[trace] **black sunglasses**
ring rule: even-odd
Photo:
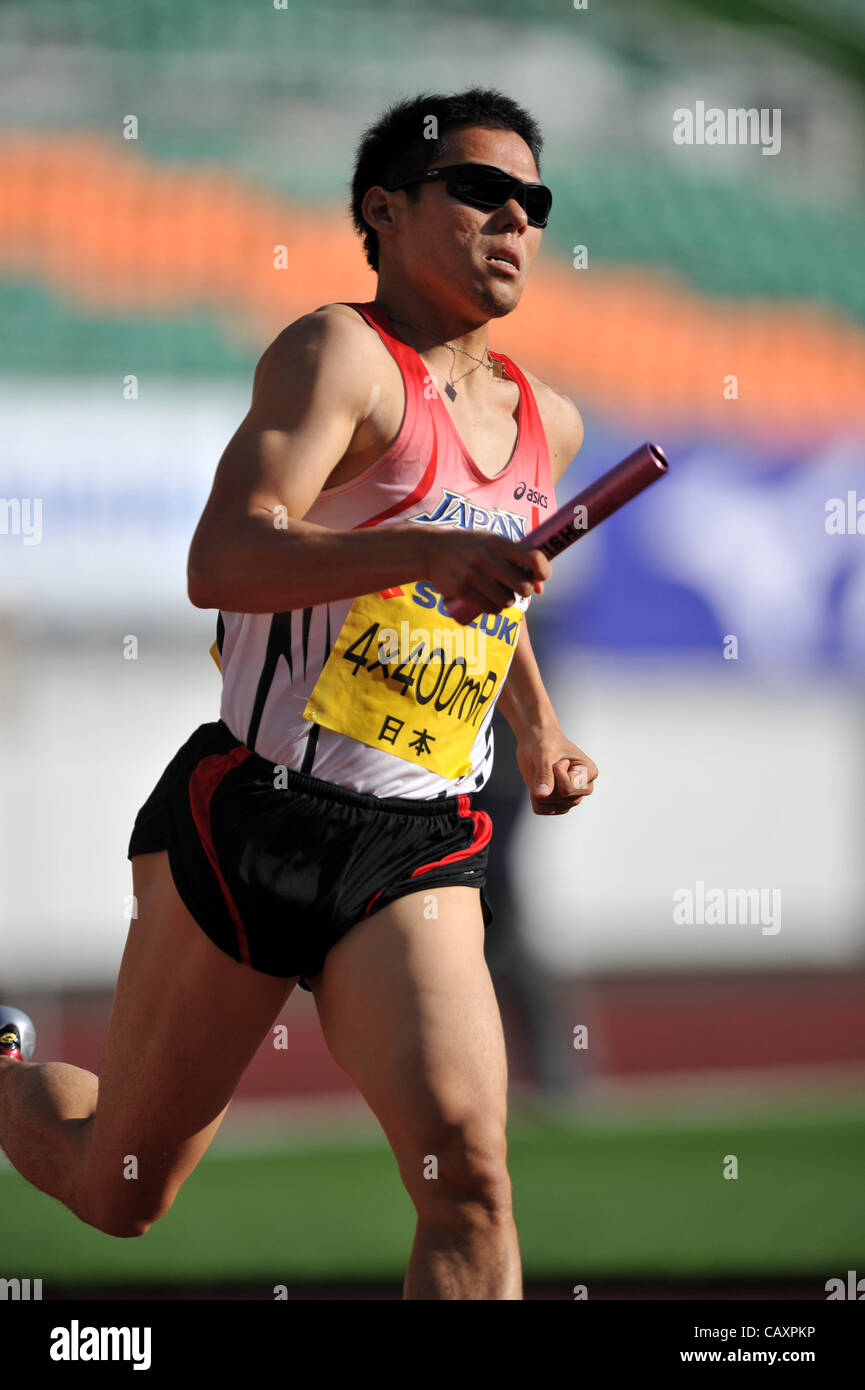
[[[442,179],[449,194],[465,204],[483,210],[492,210],[502,207],[513,197],[525,211],[530,225],[540,228],[546,227],[552,203],[552,194],[549,188],[540,183],[526,183],[493,166],[474,163],[464,163],[430,169],[422,174],[390,187],[387,191],[396,191],[412,184]]]

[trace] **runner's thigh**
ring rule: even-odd
[[[478,888],[457,885],[405,895],[352,928],[326,955],[324,968],[311,982],[323,1032],[332,1056],[354,1081],[378,1118],[393,1149],[408,1191],[414,1196],[434,1185],[420,1183],[425,1155],[469,1147],[496,1186],[504,1181],[504,1138],[507,1097],[507,1068],[504,1036],[496,997],[484,956],[484,931]]]
[[[216,1132],[238,1082],[297,980],[263,974],[231,959],[210,941],[183,904],[174,885],[165,850],[133,857],[133,887],[138,913],[131,923],[119,973],[109,1027],[100,1062],[98,1099],[89,1154],[86,1188],[97,1214],[107,1215],[111,1224],[124,1225],[130,1214],[147,1223],[169,1208],[179,1187],[194,1168]],[[128,1157],[137,1160],[137,1178],[123,1176],[135,1170]]]

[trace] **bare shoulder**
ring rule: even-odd
[[[378,337],[354,310],[343,304],[334,303],[322,306],[301,316],[283,329],[264,351],[254,372],[253,400],[277,393],[281,395],[290,384],[308,391],[317,384],[320,389],[330,391],[339,384],[341,396],[347,388],[351,394],[369,392],[368,381],[372,381],[380,367],[380,353],[386,350]]]
[[[582,446],[584,435],[584,428],[581,414],[574,400],[523,368],[524,373],[534,393],[547,437],[554,482],[558,482]]]

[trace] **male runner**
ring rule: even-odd
[[[89,1224],[121,1238],[142,1235],[165,1212],[211,1142],[244,1071],[298,981],[313,992],[326,1043],[380,1120],[418,1215],[404,1286],[405,1299],[522,1299],[520,1261],[506,1161],[506,1057],[501,1021],[484,956],[484,871],[492,823],[471,801],[491,772],[491,714],[497,701],[515,733],[518,763],[536,814],[566,813],[591,791],[597,768],[561,731],[532,654],[524,614],[551,571],[541,551],[521,551],[515,541],[555,508],[554,487],[582,443],[582,421],[572,402],[487,347],[487,324],[517,307],[551,203],[539,179],[540,134],[533,119],[500,93],[476,90],[399,103],[362,137],[352,189],[352,213],[379,284],[374,302],[324,305],[283,330],[257,364],[251,409],[225,451],[189,553],[189,597],[196,607],[218,609],[217,642],[224,685],[220,720],[202,725],[175,755],[137,817],[129,848],[138,915],[131,922],[98,1077],[62,1063],[32,1063],[32,1024],[15,1009],[0,1018],[0,1141],[17,1170]],[[458,597],[479,606],[484,664],[474,675],[445,639],[467,631],[447,615],[447,601]],[[382,632],[400,633],[403,620],[430,637],[422,651],[388,653]],[[123,1177],[129,1154],[138,1157],[138,1181]]]

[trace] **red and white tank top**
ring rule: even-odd
[[[501,614],[483,614],[466,628],[446,615],[441,595],[427,582],[415,579],[386,590],[274,614],[219,613],[214,656],[224,676],[220,715],[234,735],[267,761],[376,796],[425,799],[478,791],[489,778],[494,757],[492,717],[531,598],[518,597]],[[546,437],[533,393],[521,370],[505,354],[490,352],[520,389],[517,442],[508,464],[492,479],[479,470],[461,440],[424,361],[397,334],[384,310],[372,302],[351,305],[380,337],[401,370],[406,404],[400,431],[388,450],[354,479],[321,492],[303,519],[341,531],[415,522],[436,526],[488,530],[517,541],[555,511],[555,496]]]

